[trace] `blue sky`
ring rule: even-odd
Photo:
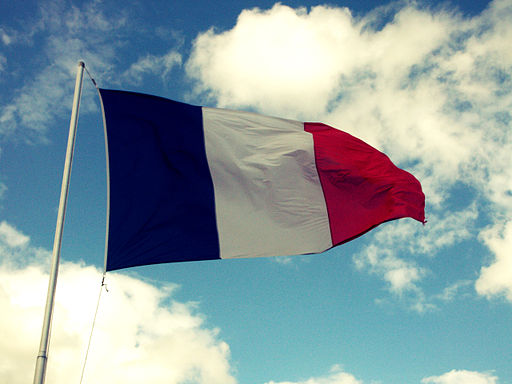
[[[0,334],[13,336],[0,338],[0,381],[14,384],[31,381],[39,340],[77,63],[81,59],[101,87],[145,92],[195,104],[249,110],[298,120],[321,121],[347,131],[387,153],[395,163],[413,173],[422,183],[427,199],[425,227],[410,219],[387,223],[356,240],[319,255],[159,265],[135,268],[106,275],[109,291],[103,293],[84,379],[85,383],[202,383],[279,384],[512,383],[512,135],[512,0],[494,1],[402,2],[354,1],[336,2],[206,2],[202,1],[106,2],[1,2],[0,7],[0,308]],[[66,383],[79,379],[101,279],[106,211],[106,180],[103,129],[98,97],[89,79],[85,78],[63,245],[47,383]]]

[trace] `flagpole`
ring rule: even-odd
[[[75,140],[79,109],[82,87],[83,73],[85,66],[84,62],[80,61],[78,65],[72,109],[64,170],[62,181],[60,200],[55,234],[49,283],[39,351],[37,358],[33,384],[43,384],[45,380],[46,369],[48,356],[48,350],[56,286],[61,247],[63,228],[68,195],[69,183]]]

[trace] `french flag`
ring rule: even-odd
[[[319,253],[359,236],[385,221],[408,217],[424,222],[425,198],[418,180],[409,173],[396,167],[386,155],[347,133],[320,123],[306,123],[245,112],[194,106],[159,97],[131,92],[100,89],[108,152],[109,203],[106,271],[136,266],[171,262]]]

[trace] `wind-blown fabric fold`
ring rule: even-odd
[[[408,217],[424,222],[425,198],[418,180],[409,173],[396,167],[386,155],[347,133],[320,123],[307,123],[265,116],[253,113],[195,106],[159,97],[131,92],[100,89],[108,147],[109,209],[106,271],[136,266],[169,262],[318,253],[359,236],[385,221]]]

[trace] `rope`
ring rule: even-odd
[[[80,382],[78,383],[82,384],[83,379],[84,375],[90,347],[94,329],[98,312],[101,296],[103,289],[104,286],[107,293],[108,289],[106,284],[105,283],[105,272],[102,277],[102,279],[98,297],[98,299],[94,316],[88,343],[84,360],[81,375]]]
[[[86,66],[84,64],[84,68],[87,74],[95,87],[98,89],[98,87],[95,80],[94,79],[91,75]]]
[[[96,308],[94,315],[90,333],[83,364],[82,369],[80,380],[79,384],[82,384],[89,353],[90,348],[94,329],[96,322],[98,312],[100,303],[101,295],[102,295],[103,287],[105,287],[105,290],[108,294],[108,289],[106,283],[105,284],[106,271],[103,271],[102,279],[98,297]],[[84,68],[87,74],[95,87],[99,93],[99,89],[96,82],[89,72],[87,67],[83,64]]]

